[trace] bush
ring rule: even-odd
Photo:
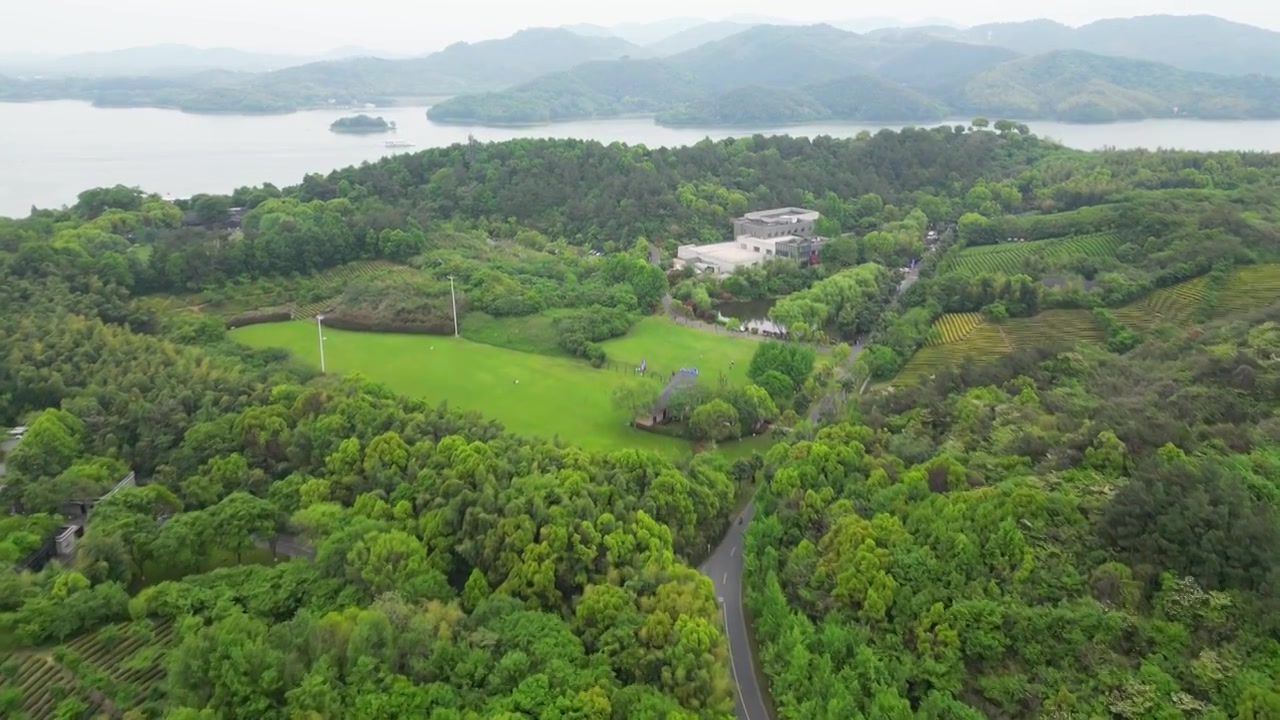
[[[225,324],[227,329],[233,329],[258,324],[287,321],[293,318],[289,310],[275,310],[273,311],[261,311],[246,313],[227,319]]]
[[[800,387],[812,372],[816,361],[816,352],[813,348],[799,344],[769,341],[761,343],[757,348],[748,369],[748,375],[754,383],[763,387],[761,381],[769,371],[777,371],[791,380],[793,387]]]
[[[552,321],[552,326],[560,346],[573,355],[587,360],[595,367],[601,367],[608,361],[605,351],[596,343],[626,334],[634,323],[635,319],[634,315],[613,307],[593,306],[588,308],[569,311],[559,315]]]

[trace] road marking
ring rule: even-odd
[[[732,546],[734,547],[731,547],[731,552],[730,554],[731,558],[736,556],[736,546]]]
[[[722,584],[726,584],[727,586],[727,572],[726,572],[723,577]]]
[[[738,677],[734,655],[732,650],[731,635],[728,624],[727,617],[727,608],[723,598],[720,598],[722,610],[722,621],[724,625],[726,636],[726,642],[730,657],[731,669],[737,690],[737,696],[741,705],[743,716],[742,720],[750,720],[750,716],[747,707],[747,701],[743,693],[742,687]]]

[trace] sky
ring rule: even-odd
[[[456,3],[403,0],[0,0],[0,56],[27,53],[50,55],[176,42],[204,47],[228,47],[288,54],[318,53],[344,46],[357,46],[399,53],[419,53],[437,50],[453,42],[503,37],[525,27],[582,23],[609,24],[689,16],[716,20],[738,14],[781,16],[798,21],[815,22],[890,16],[909,22],[940,17],[965,25],[1048,17],[1074,26],[1102,18],[1155,14],[1211,14],[1280,31],[1280,3],[1273,0],[1078,0],[1040,4],[1023,0],[978,0],[969,4],[946,0],[896,0],[891,3],[862,4],[836,0],[645,0],[641,2],[586,0],[468,0]]]

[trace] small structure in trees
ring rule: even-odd
[[[673,395],[679,388],[692,385],[697,382],[698,374],[696,368],[686,368],[673,373],[669,381],[658,396],[652,408],[649,412],[637,416],[633,422],[637,428],[648,429],[668,423],[670,419],[668,411]]]

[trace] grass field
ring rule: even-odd
[[[681,368],[696,367],[704,378],[715,379],[723,372],[731,385],[738,385],[747,383],[746,371],[759,341],[685,327],[665,317],[651,316],[643,319],[625,336],[607,341],[601,344],[610,359],[632,367],[638,366],[641,361],[646,361],[650,372],[663,377]]]
[[[1039,255],[1047,259],[1076,256],[1112,257],[1122,243],[1114,233],[1102,233],[1032,241],[967,247],[948,262],[948,271],[973,274],[995,272],[1010,274],[1020,271],[1024,257]]]
[[[593,369],[580,360],[521,352],[453,337],[364,333],[325,329],[326,366],[329,372],[359,372],[402,393],[434,402],[447,401],[451,407],[477,411],[517,433],[552,438],[593,449],[646,448],[677,454],[689,451],[690,444],[682,440],[634,430],[625,414],[614,411],[611,405],[612,388],[635,377],[628,369]],[[734,375],[745,377],[745,367],[755,347],[755,342],[691,330],[657,318],[640,323],[634,336],[615,340],[623,350],[605,345],[612,358],[626,359],[630,351],[649,358],[651,368],[658,368],[658,358],[675,366],[708,365],[706,356],[737,360]],[[316,330],[313,321],[253,325],[233,331],[232,338],[253,347],[284,347],[305,363],[319,365]]]

